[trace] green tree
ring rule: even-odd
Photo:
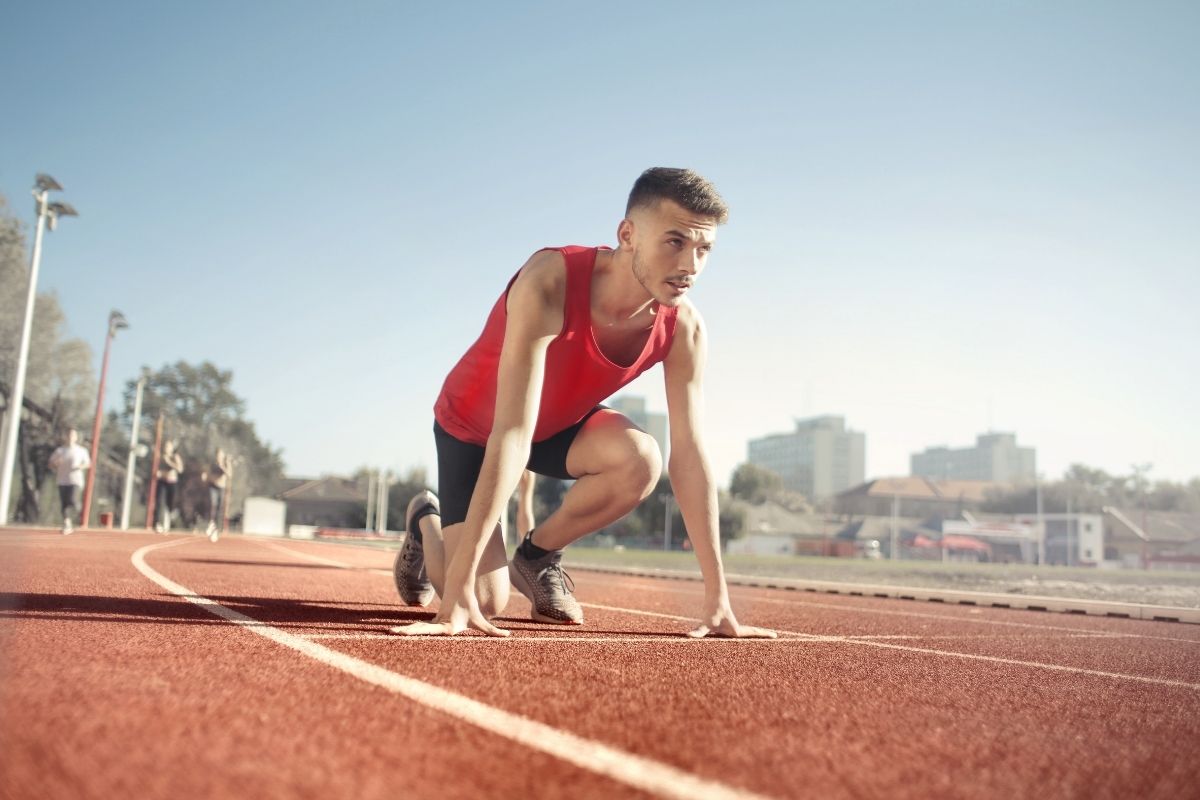
[[[733,497],[755,504],[760,504],[776,493],[782,492],[783,488],[782,478],[775,472],[750,463],[742,463],[736,467],[731,479],[729,492]]]
[[[1159,480],[1152,483],[1147,477],[1148,468],[1134,469],[1131,475],[1111,475],[1105,471],[1080,464],[1074,464],[1066,470],[1061,480],[1042,482],[1042,507],[1047,513],[1064,511],[1068,506],[1077,513],[1100,513],[1104,507],[1111,506],[1127,510],[1140,509],[1144,501],[1147,510],[1200,513],[1200,477],[1185,484]],[[982,507],[983,511],[995,513],[1032,513],[1037,508],[1037,487],[1031,483],[991,492]]]
[[[146,382],[143,396],[142,441],[152,444],[155,421],[161,412],[164,417],[164,439],[173,439],[184,459],[185,469],[180,479],[181,493],[179,503],[185,522],[194,522],[198,514],[207,507],[206,489],[200,474],[211,467],[218,448],[223,449],[233,461],[231,514],[236,515],[237,503],[250,495],[272,496],[282,490],[284,469],[282,453],[260,439],[253,423],[244,416],[245,402],[232,390],[233,372],[219,369],[207,360],[198,365],[179,361],[155,371],[143,367]],[[127,444],[136,396],[136,380],[129,380],[124,387],[124,409],[121,420]],[[151,458],[139,460],[139,469],[148,487]]]

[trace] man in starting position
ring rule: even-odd
[[[658,362],[663,362],[671,437],[669,476],[704,578],[705,594],[700,625],[691,636],[774,637],[774,632],[739,624],[731,609],[720,554],[716,485],[701,440],[702,381],[707,337],[700,314],[685,296],[703,269],[728,208],[710,182],[688,169],[652,168],[637,178],[617,231],[617,249],[569,246],[538,251],[525,263],[492,309],[482,334],[452,370],[434,407],[440,498],[423,491],[409,504],[406,519],[409,534],[396,563],[396,583],[407,604],[428,605],[435,590],[443,600],[434,620],[395,628],[403,634],[455,634],[470,628],[500,637],[508,634],[488,621],[507,605],[511,583],[531,601],[533,620],[581,625],[583,614],[560,563],[565,546],[623,517],[651,493],[661,472],[661,455],[652,437],[600,402]],[[498,523],[526,467],[534,473],[575,481],[560,507],[524,537],[509,565]]]

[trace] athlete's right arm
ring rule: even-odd
[[[409,626],[411,633],[456,634],[470,627],[496,636],[508,635],[482,616],[474,590],[478,565],[497,520],[503,515],[529,458],[542,389],[547,347],[560,332],[564,320],[565,266],[560,252],[543,250],[530,259],[509,291],[505,334],[498,368],[496,405],[492,430],[486,444],[483,464],[470,502],[459,545],[447,569],[441,606],[433,624]]]

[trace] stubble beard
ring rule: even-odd
[[[638,254],[635,251],[632,255],[632,270],[635,278],[643,288],[651,299],[659,306],[669,306],[676,305],[673,298],[665,298],[661,297],[659,292],[656,292],[650,283],[650,273],[639,258]]]

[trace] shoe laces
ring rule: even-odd
[[[564,570],[558,562],[553,562],[546,568],[546,572],[550,574],[551,580],[555,581],[562,590],[568,594],[573,594],[575,589],[575,585],[569,574]]]

